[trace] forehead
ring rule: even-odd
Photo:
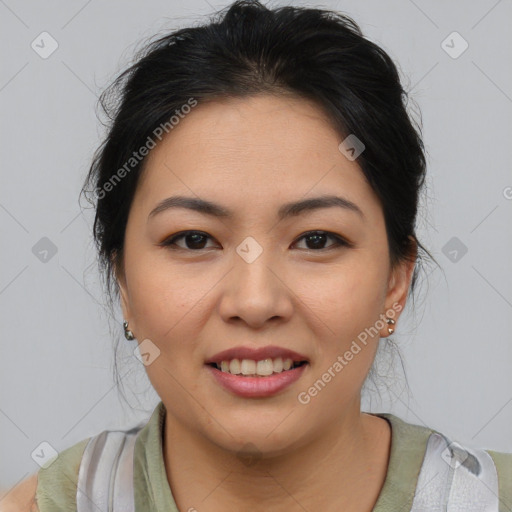
[[[299,159],[301,155],[307,154],[310,159],[315,159],[319,153],[324,153],[333,144],[337,146],[336,142],[340,137],[329,124],[326,117],[319,107],[307,100],[298,97],[267,95],[258,95],[242,98],[227,98],[200,104],[182,118],[179,122],[150,155],[150,160],[172,150],[175,155],[183,156],[192,148],[202,151],[186,155],[190,160],[213,157],[215,163],[218,157],[235,155],[245,162],[268,162],[269,158],[281,164],[281,160]]]
[[[137,193],[149,209],[154,202],[178,192],[189,196],[194,194],[205,199],[215,197],[225,204],[250,205],[249,201],[283,202],[310,195],[342,193],[355,202],[372,202],[376,199],[357,162],[348,160],[338,149],[342,139],[321,109],[312,102],[296,97],[284,97],[272,95],[259,95],[246,98],[226,99],[199,104],[177,124],[147,156]]]

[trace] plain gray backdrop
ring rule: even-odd
[[[134,344],[121,340],[120,370],[131,407],[121,401],[113,380],[113,340],[108,327],[121,337],[120,321],[113,325],[102,308],[105,301],[97,273],[91,235],[92,211],[79,208],[78,195],[93,154],[104,132],[96,116],[97,96],[130,61],[134,50],[148,37],[203,21],[203,16],[229,4],[212,0],[176,1],[31,1],[0,0],[1,54],[0,90],[2,155],[0,199],[1,250],[0,273],[0,310],[2,355],[0,365],[0,488],[8,488],[40,468],[32,457],[45,441],[57,451],[108,428],[126,428],[147,418],[159,399],[145,377],[144,369],[131,354]],[[463,444],[512,452],[512,176],[511,169],[512,113],[512,6],[510,1],[482,0],[473,2],[349,0],[292,4],[332,8],[353,17],[367,37],[383,47],[399,65],[408,91],[422,112],[424,140],[428,156],[428,189],[418,219],[418,236],[440,263],[442,270],[431,268],[427,279],[422,275],[424,295],[413,315],[409,309],[401,319],[394,338],[403,355],[411,394],[406,393],[399,365],[385,373],[394,386],[379,397],[374,393],[365,398],[365,410],[393,412],[409,422],[431,426]],[[275,1],[268,6],[286,5]]]

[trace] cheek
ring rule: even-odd
[[[150,253],[134,250],[131,252],[127,251],[126,266],[126,272],[130,295],[129,296],[130,304],[138,330],[147,338],[160,340],[166,331],[173,328],[186,312],[188,303],[191,299],[192,290],[184,285],[178,274],[167,265],[165,269],[157,258],[152,257]]]
[[[301,294],[305,303],[316,312],[319,317],[323,319],[330,337],[335,337],[340,341],[356,336],[365,328],[374,324],[378,317],[383,311],[387,276],[385,265],[376,258],[369,254],[358,253],[341,264],[330,267],[327,275],[302,277],[303,287]]]
[[[311,401],[312,410],[325,417],[334,417],[357,396],[372,364],[378,347],[379,335],[372,330],[382,311],[384,297],[382,292],[386,278],[386,267],[368,254],[366,256],[360,253],[351,261],[332,269],[328,275],[302,277],[303,286],[301,292],[304,301],[314,314],[308,314],[310,330],[316,333],[317,348],[316,359],[317,363],[311,368],[311,375],[305,384],[302,397]],[[311,287],[312,280],[316,286]]]
[[[145,338],[149,338],[163,352],[177,356],[179,352],[186,351],[189,358],[196,348],[196,340],[208,317],[208,293],[218,280],[218,271],[205,272],[192,264],[175,265],[164,257],[155,257],[154,252],[133,252],[127,266],[127,277],[130,284],[130,302],[138,332]]]

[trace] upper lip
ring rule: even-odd
[[[308,358],[292,350],[276,346],[270,345],[265,347],[255,348],[240,346],[228,349],[218,353],[213,356],[206,361],[206,364],[210,364],[214,363],[219,364],[223,361],[229,361],[235,359],[235,358],[241,360],[245,359],[258,361],[266,359],[274,359],[280,357],[284,359],[292,359],[293,362],[300,362],[304,361],[308,362]]]

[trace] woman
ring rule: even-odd
[[[202,27],[182,29],[158,40],[112,85],[121,92],[107,139],[97,153],[84,190],[93,189],[97,201],[94,231],[109,290],[121,301],[126,339],[137,340],[140,358],[161,401],[147,423],[126,431],[106,431],[72,446],[22,486],[16,510],[80,510],[281,511],[512,510],[512,455],[462,446],[430,428],[409,424],[394,415],[361,412],[361,390],[374,360],[379,340],[392,335],[414,286],[423,249],[415,234],[417,206],[426,170],[422,139],[406,113],[406,97],[394,64],[382,49],[365,39],[352,19],[329,11],[288,7],[270,10],[255,2],[235,2],[219,20]]]

